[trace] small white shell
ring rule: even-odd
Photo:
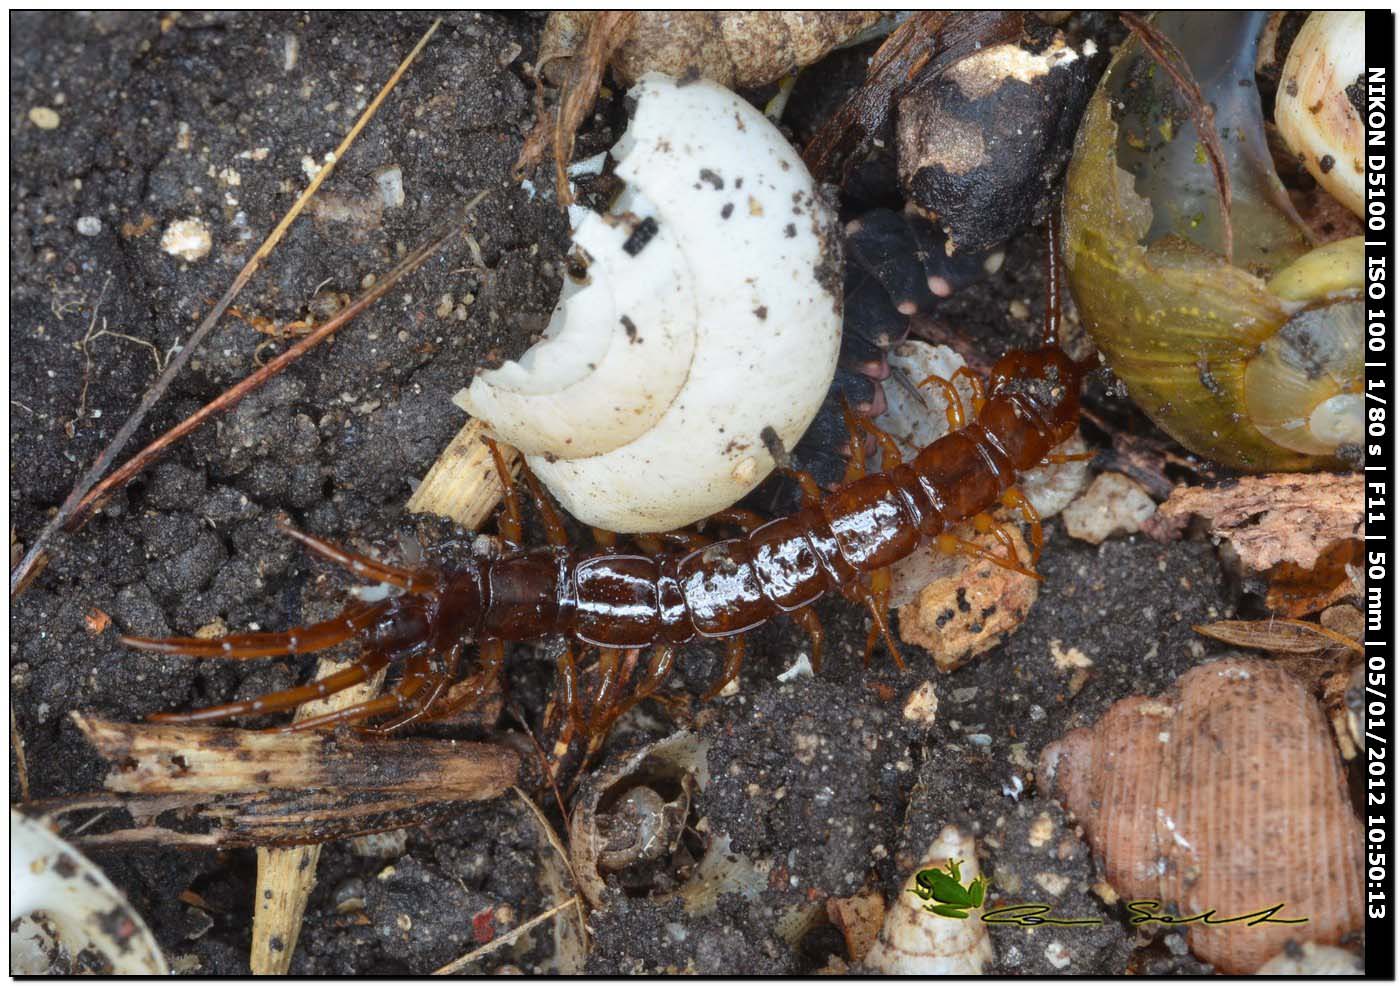
[[[678,529],[732,504],[758,484],[774,467],[760,434],[770,426],[791,449],[824,399],[835,369],[842,322],[839,248],[834,219],[794,149],[762,114],[728,90],[704,80],[683,84],[653,73],[643,77],[627,98],[636,104],[629,129],[612,151],[627,187],[609,215],[586,214],[573,237],[588,263],[586,284],[567,283],[543,340],[516,362],[480,374],[455,400],[523,452],[535,473],[573,516],[591,525],[624,533]]]
[[[1365,76],[1365,13],[1356,10],[1311,13],[1289,50],[1275,103],[1275,122],[1289,149],[1298,154],[1315,179],[1359,217],[1363,211],[1363,121],[1346,90]]]
[[[11,922],[11,973],[34,975],[51,973],[47,952],[56,943],[72,956],[87,948],[96,948],[111,965],[111,972],[118,975],[169,975],[169,968],[147,925],[102,872],[75,849],[40,823],[12,809],[10,814],[11,858],[10,908]],[[43,921],[35,921],[34,914],[42,914]]]
[[[864,965],[871,972],[896,975],[981,975],[994,956],[981,908],[971,909],[966,919],[949,918],[926,912],[920,899],[914,892],[917,874],[920,870],[942,866],[950,859],[961,861],[960,871],[965,882],[975,881],[981,871],[976,858],[976,840],[953,824],[944,827],[925,852],[922,861],[909,876],[888,913],[875,944],[866,957]]]

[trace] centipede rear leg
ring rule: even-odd
[[[350,665],[323,678],[305,685],[268,694],[260,697],[212,706],[183,713],[158,713],[151,716],[150,721],[171,724],[201,724],[217,722],[246,715],[260,715],[287,710],[306,702],[327,697],[365,681],[388,664],[389,658],[382,653],[372,652],[363,655]]]

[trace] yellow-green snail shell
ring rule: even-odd
[[[1155,23],[1184,53],[1208,103],[1213,105],[1231,178],[1233,249],[1228,259],[1214,178],[1184,103],[1170,78],[1132,38],[1120,48],[1086,111],[1066,178],[1064,258],[1070,286],[1082,321],[1138,406],[1188,450],[1247,472],[1336,468],[1359,464],[1361,428],[1363,250],[1360,238],[1312,248],[1269,158],[1253,76],[1256,38],[1266,15],[1177,12],[1159,16]]]

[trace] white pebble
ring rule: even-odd
[[[38,106],[31,108],[28,115],[30,122],[42,130],[52,130],[57,128],[61,123],[59,114],[51,108],[44,106]]]
[[[100,220],[92,216],[83,216],[78,219],[76,223],[76,229],[79,234],[88,237],[94,237],[100,234],[102,230],[102,224]]]
[[[163,251],[188,262],[198,261],[207,256],[212,247],[212,237],[203,222],[198,219],[191,218],[174,221],[166,229],[161,240],[161,247]]]
[[[397,208],[403,206],[405,199],[402,171],[398,165],[387,165],[376,170],[374,174],[385,208]]]
[[[1138,533],[1143,523],[1156,512],[1156,504],[1142,487],[1127,477],[1117,473],[1103,473],[1096,478],[1085,493],[1066,508],[1062,515],[1066,530],[1072,536],[1098,545],[1113,535]]]

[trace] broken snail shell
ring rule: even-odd
[[[824,57],[829,51],[886,33],[894,20],[881,11],[837,10],[804,11],[786,10],[639,10],[610,60],[615,77],[627,86],[649,72],[661,72],[681,78],[693,73],[730,88],[749,89],[775,82]],[[564,9],[550,12],[541,36],[537,63],[552,85],[563,81],[569,61],[582,56],[594,18],[594,11]]]
[[[714,912],[722,895],[735,894],[754,900],[768,889],[773,859],[753,859],[732,849],[728,833],[711,830],[707,818],[697,818],[696,796],[710,784],[707,756],[711,741],[686,730],[618,757],[588,777],[580,791],[570,821],[570,857],[580,891],[593,909],[607,908],[609,895],[619,890],[634,898],[646,898],[659,907],[678,899],[689,915],[701,916]],[[774,930],[794,947],[823,910],[817,903],[786,907]]]
[[[682,84],[653,72],[629,92],[632,123],[612,152],[626,187],[609,214],[586,213],[574,233],[575,256],[587,267],[581,279],[567,281],[543,339],[518,360],[481,373],[454,399],[524,454],[531,469],[575,518],[594,526],[627,534],[678,529],[731,505],[754,488],[775,466],[762,437],[769,428],[791,449],[814,417],[835,373],[842,323],[840,240],[834,216],[794,149],[762,114],[730,91],[704,80]]]
[[[951,64],[914,79],[898,104],[896,134],[900,183],[910,202],[932,219],[947,236],[947,253],[983,253],[1010,239],[1025,227],[1043,221],[1053,204],[1059,177],[1069,157],[1074,132],[1096,78],[1090,66],[1098,49],[1091,39],[1076,48],[1064,35],[1030,13],[1006,15],[1015,29],[1015,40],[982,46]]]
[[[65,953],[75,960],[81,952],[97,953],[106,967],[98,970],[117,975],[169,975],[167,962],[144,920],[99,868],[44,824],[12,809],[10,814],[11,858],[11,974],[42,975],[54,973],[49,955]]]
[[[1335,468],[1358,463],[1362,444],[1362,243],[1359,237],[1314,248],[1273,167],[1253,79],[1257,36],[1265,14],[1174,12],[1158,16],[1155,25],[1183,51],[1207,103],[1213,105],[1232,191],[1228,238],[1214,177],[1183,98],[1135,37],[1122,46],[1089,104],[1069,169],[1064,204],[1064,257],[1070,286],[1083,322],[1136,403],[1162,428],[1193,452],[1246,472]]]
[[[1170,911],[1183,918],[1211,911],[1221,918],[1278,908],[1277,923],[1190,923],[1186,939],[1197,956],[1229,974],[1256,971],[1291,940],[1336,945],[1363,927],[1363,833],[1349,798],[1336,746],[1321,707],[1302,683],[1280,667],[1261,661],[1232,658],[1196,667],[1181,677],[1170,692],[1155,698],[1136,696],[1116,702],[1092,728],[1074,730],[1041,752],[1038,782],[1074,813],[1115,891],[1126,900],[1161,902],[1151,913]],[[1280,923],[1304,918],[1307,924]]]
[[[1312,12],[1292,43],[1281,76],[1274,115],[1280,135],[1320,185],[1360,217],[1363,211],[1363,126],[1361,107],[1365,89],[1365,13],[1358,10]]]

